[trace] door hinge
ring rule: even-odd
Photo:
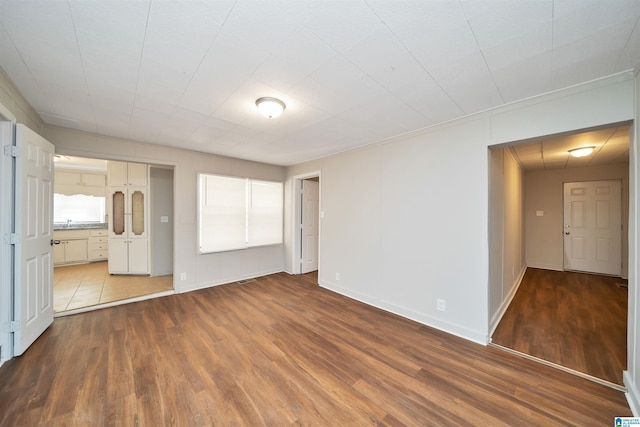
[[[3,328],[4,332],[9,333],[14,333],[20,330],[20,321],[10,321],[6,323],[5,323]]]
[[[4,146],[4,155],[10,157],[16,157],[14,158],[20,157],[21,153],[21,151],[20,147],[15,146],[11,145],[8,145]]]
[[[20,243],[20,235],[15,233],[10,233],[7,240],[9,244],[14,245]]]
[[[4,234],[3,241],[6,244],[10,244],[14,245],[19,242],[19,235],[14,233],[6,233],[8,234]]]

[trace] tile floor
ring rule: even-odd
[[[135,276],[109,275],[107,267],[107,261],[85,264],[54,267],[54,312],[57,313],[130,298],[166,291],[173,289],[173,275],[151,277],[147,276]]]

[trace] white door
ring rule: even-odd
[[[19,124],[16,127],[16,143],[19,153],[16,164],[15,205],[15,228],[17,236],[15,247],[14,318],[18,323],[14,335],[14,355],[21,355],[45,330],[53,321],[53,264],[51,243],[53,238],[53,184],[54,170],[53,166],[54,146],[31,130]]]
[[[304,274],[318,269],[318,242],[319,228],[318,224],[319,218],[319,182],[310,180],[302,180],[302,211],[301,216],[302,220],[301,233],[301,273]]]
[[[621,181],[609,180],[603,181],[564,183],[564,270],[571,270],[605,274],[619,276],[621,272]]]

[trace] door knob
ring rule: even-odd
[[[55,244],[59,244],[62,242],[59,240],[54,240],[52,239],[50,243],[51,247],[52,246]]]
[[[570,233],[571,232],[567,231],[566,230],[565,235],[570,235]]]

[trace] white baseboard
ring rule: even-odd
[[[180,288],[175,290],[176,293],[184,293],[206,288],[233,283],[239,281],[252,279],[268,275],[273,274],[284,272],[284,270],[280,269],[276,269],[274,270],[267,270],[260,272],[234,277],[223,279],[219,281],[199,283],[186,286]]]
[[[424,313],[383,300],[359,292],[344,288],[334,283],[323,281],[318,285],[329,290],[366,304],[391,313],[462,338],[484,345],[488,345],[488,336],[479,331],[475,331],[459,325],[444,321],[440,319]]]
[[[539,263],[541,264],[535,263],[527,263],[527,267],[547,270],[558,271],[565,271],[562,265],[553,264]]]
[[[626,387],[627,391],[625,394],[627,400],[634,417],[640,417],[640,392],[637,387],[637,386],[630,375],[628,371],[623,371],[623,381]]]

